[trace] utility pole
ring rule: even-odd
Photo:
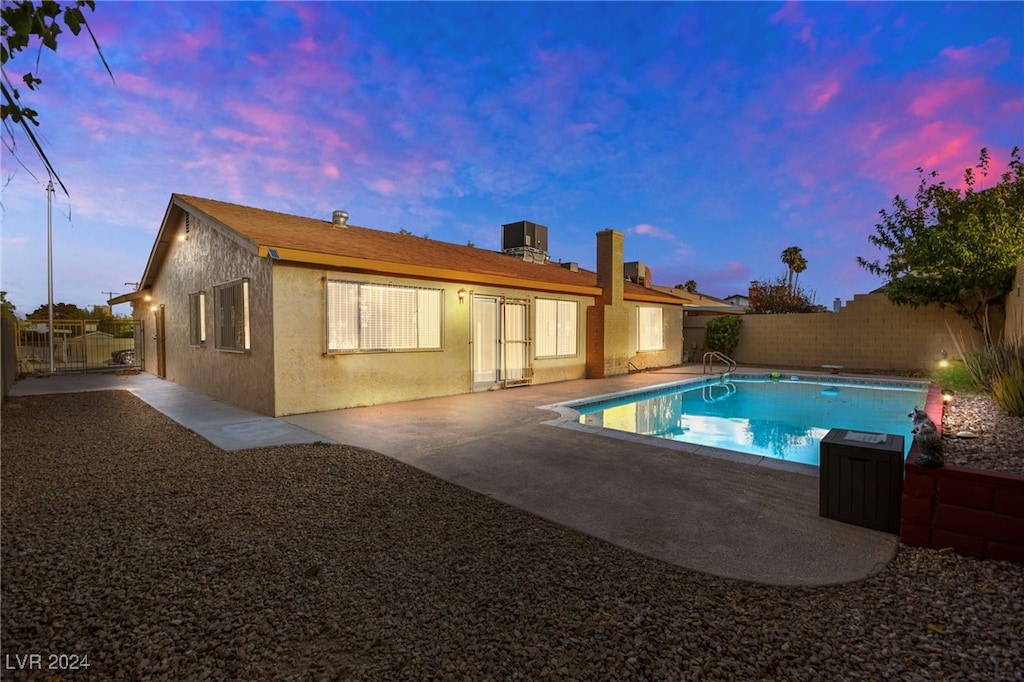
[[[49,371],[52,375],[55,371],[54,352],[53,279],[52,250],[52,197],[55,190],[51,179],[46,187],[47,195],[48,267],[48,315],[49,337]]]
[[[106,305],[108,313],[112,315],[112,305],[110,305],[109,300],[115,296],[116,292],[110,291],[102,291],[101,293],[107,294],[107,305]]]

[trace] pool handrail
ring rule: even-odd
[[[737,363],[725,354],[718,351],[709,351],[704,354],[703,358],[702,373],[706,374],[710,373],[714,373],[714,363],[716,359],[728,366],[722,373],[723,375],[733,371],[738,367]]]

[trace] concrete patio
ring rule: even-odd
[[[17,381],[12,396],[83,390],[125,389],[225,450],[330,440],[374,450],[456,484],[617,545],[693,570],[752,582],[782,585],[823,585],[857,580],[878,573],[893,557],[899,542],[896,536],[818,517],[818,476],[690,452],[643,440],[626,440],[555,426],[560,414],[538,406],[693,378],[701,369],[684,367],[599,380],[582,380],[295,416],[279,419],[253,414],[149,375],[72,375]]]

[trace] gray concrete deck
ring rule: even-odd
[[[30,395],[124,389],[129,391],[154,408],[190,430],[199,434],[221,449],[231,451],[267,446],[321,442],[334,442],[325,437],[280,420],[242,409],[150,374],[87,373],[83,374],[60,374],[22,379],[13,384],[11,397]]]
[[[106,375],[27,379],[14,384],[13,396],[80,389],[124,388],[222,448],[231,449],[297,442],[333,441],[372,449],[446,480],[617,545],[694,570],[752,582],[783,585],[820,585],[858,580],[879,572],[893,557],[899,542],[896,536],[818,517],[818,476],[683,450],[644,439],[621,439],[556,425],[565,419],[553,410],[537,408],[575,399],[683,380],[701,370],[672,369],[600,380],[582,380],[271,419],[255,415],[146,374],[129,377]]]

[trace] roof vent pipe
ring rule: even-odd
[[[347,226],[349,215],[346,211],[340,210],[334,210],[332,217],[332,223],[334,227],[342,228]]]

